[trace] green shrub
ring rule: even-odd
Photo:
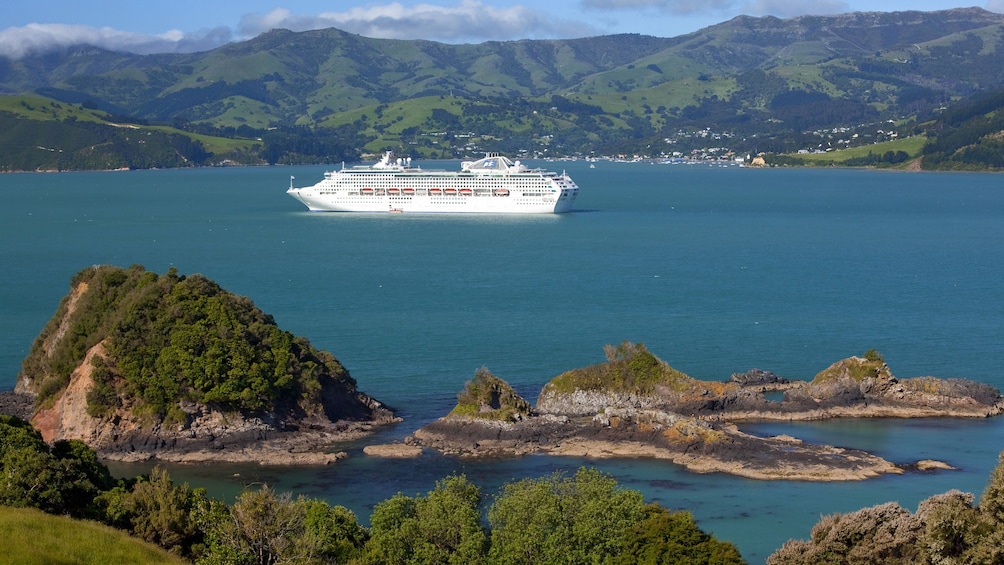
[[[626,341],[617,346],[608,345],[604,348],[607,359],[606,363],[566,372],[551,380],[547,386],[560,392],[571,392],[575,390],[601,390],[615,392],[651,394],[657,386],[664,386],[674,391],[681,392],[688,390],[695,385],[695,380],[670,366],[648,351],[644,344],[636,344]]]
[[[515,420],[530,415],[532,408],[529,402],[519,396],[509,384],[491,373],[486,367],[481,367],[476,373],[474,378],[466,383],[464,389],[458,396],[458,403],[449,414],[453,416],[469,416],[497,420]]]

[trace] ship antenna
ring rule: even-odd
[[[293,189],[293,181],[295,177],[291,175],[290,178],[290,189]]]

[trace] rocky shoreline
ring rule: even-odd
[[[534,405],[519,396],[506,382],[481,368],[458,396],[458,405],[448,414],[419,429],[397,444],[365,446],[366,456],[390,458],[420,457],[427,448],[459,458],[515,457],[533,454],[595,458],[654,458],[670,461],[698,473],[720,472],[761,480],[837,481],[858,480],[910,471],[952,469],[948,463],[928,460],[895,464],[868,452],[851,448],[807,443],[789,436],[760,437],[743,432],[739,424],[760,421],[792,421],[840,418],[994,417],[1004,412],[1004,401],[998,389],[965,379],[896,378],[877,353],[841,360],[820,372],[810,381],[792,381],[756,368],[722,382],[700,381],[675,370],[639,345],[627,343],[606,349],[608,362],[563,373],[544,385]],[[328,380],[311,411],[296,413],[287,406],[251,415],[181,400],[171,418],[144,418],[124,396],[113,412],[97,416],[88,413],[88,395],[95,385],[93,373],[107,355],[103,340],[90,348],[62,391],[37,407],[31,379],[20,379],[14,392],[0,393],[0,411],[29,420],[47,442],[75,438],[85,442],[103,459],[125,461],[161,460],[181,463],[254,462],[265,465],[326,465],[345,457],[338,444],[362,439],[380,427],[402,421],[388,407],[352,388]]]
[[[47,441],[58,439],[79,439],[90,445],[101,458],[110,461],[139,462],[153,460],[178,463],[255,463],[265,466],[328,465],[348,456],[336,448],[342,444],[364,438],[381,426],[401,422],[400,418],[387,411],[370,422],[353,422],[317,423],[294,428],[279,429],[256,419],[232,419],[230,424],[188,426],[183,429],[169,430],[157,425],[146,428],[108,426],[102,430],[94,429],[88,434],[76,433],[77,437],[46,437]],[[0,414],[9,415],[31,422],[36,428],[43,427],[43,437],[49,435],[45,420],[37,417],[46,411],[35,411],[34,395],[6,390],[0,393]]]
[[[503,423],[467,418],[445,417],[425,426],[406,439],[404,444],[431,448],[451,456],[476,458],[538,454],[595,458],[651,458],[667,460],[698,473],[721,472],[753,479],[770,480],[835,481],[860,480],[887,474],[900,474],[905,471],[895,464],[863,451],[824,445],[807,444],[795,438],[784,436],[763,438],[744,433],[732,424],[652,412],[629,414],[624,410],[607,423],[601,418],[577,420],[550,415],[536,416],[519,422]]]
[[[742,432],[737,424],[761,421],[799,421],[838,418],[907,418],[930,417],[981,418],[1004,414],[1004,400],[995,388],[962,379],[896,379],[882,360],[853,357],[831,365],[810,382],[788,380],[758,369],[735,375],[726,383],[698,381],[678,373],[645,391],[568,384],[596,381],[596,374],[604,373],[605,380],[627,379],[613,360],[599,370],[594,367],[556,377],[543,388],[534,407],[505,420],[494,419],[503,407],[497,402],[485,402],[477,411],[457,410],[419,429],[403,441],[405,445],[433,449],[452,456],[477,458],[539,454],[602,458],[645,457],[669,460],[698,473],[720,472],[761,480],[841,481],[866,479],[882,475],[953,468],[945,462],[926,460],[897,465],[865,451],[835,446],[810,444],[789,436],[759,437]],[[782,399],[768,400],[768,392],[781,392]],[[491,387],[501,391],[507,384],[492,381]],[[660,370],[669,375],[671,370],[664,365]],[[474,388],[485,389],[485,383],[477,383]]]

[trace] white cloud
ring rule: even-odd
[[[477,0],[462,0],[454,6],[439,6],[427,4],[405,6],[397,2],[381,5],[352,8],[342,12],[326,12],[311,16],[296,15],[285,9],[278,8],[266,14],[251,14],[242,18],[239,28],[240,36],[251,37],[272,29],[280,28],[301,31],[334,27],[346,31],[369,37],[404,39],[425,39],[449,42],[500,40],[519,38],[547,38],[592,36],[600,33],[596,27],[571,20],[557,20],[551,15],[520,5],[513,5],[503,8],[487,5]]]
[[[122,31],[107,27],[97,28],[89,26],[61,24],[30,24],[22,27],[12,27],[0,31],[0,54],[15,59],[29,55],[43,53],[55,49],[84,44],[114,51],[123,51],[143,54],[169,52],[191,52],[213,48],[232,40],[232,34],[228,28],[217,28],[188,35],[178,30],[171,30],[160,35],[152,35]]]
[[[745,13],[758,16],[769,15],[785,18],[803,15],[829,15],[845,13],[851,11],[849,4],[841,0],[752,0],[746,4]]]
[[[678,15],[719,14],[732,11],[743,3],[735,0],[582,0],[583,5],[587,8],[612,11],[627,10],[651,9],[651,11]]]
[[[588,8],[611,11],[649,9],[654,12],[691,16],[698,15],[706,15],[726,18],[739,13],[756,16],[771,15],[784,18],[808,14],[818,15],[850,12],[849,4],[842,0],[582,0],[583,5]],[[1004,0],[991,0],[1003,3]]]
[[[81,25],[51,24],[32,24],[0,30],[0,55],[15,59],[60,48],[84,44],[110,50],[145,54],[171,52],[193,52],[211,49],[236,39],[248,39],[275,28],[303,31],[333,27],[368,37],[404,39],[424,39],[448,42],[476,42],[496,40],[585,37],[603,33],[598,27],[575,20],[555,19],[553,15],[521,5],[498,7],[485,4],[480,0],[460,0],[456,5],[443,7],[427,4],[405,6],[398,2],[354,8],[339,12],[326,12],[315,15],[297,15],[286,9],[277,8],[266,14],[249,14],[242,17],[236,33],[225,26],[193,33],[173,30],[157,35],[128,32],[106,27],[99,28]]]

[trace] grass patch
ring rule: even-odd
[[[664,386],[676,392],[686,392],[698,385],[706,385],[671,367],[648,351],[644,344],[636,344],[625,341],[618,346],[606,345],[605,350],[608,362],[566,372],[551,380],[545,387],[559,393],[569,393],[578,390],[589,390],[635,394],[651,394],[657,386]]]
[[[0,112],[8,112],[23,119],[43,121],[52,120],[57,121],[72,120],[103,123],[107,123],[102,119],[108,115],[101,111],[82,108],[81,106],[55,100],[50,98],[34,95],[9,95],[0,97]]]
[[[809,165],[825,166],[832,165],[840,165],[855,159],[860,159],[872,155],[882,155],[890,151],[894,153],[901,151],[905,152],[912,158],[920,156],[927,139],[923,136],[913,136],[904,138],[832,151],[824,153],[789,155],[792,157],[800,159]]]
[[[881,354],[874,350],[870,350],[862,357],[851,357],[837,362],[817,374],[812,382],[816,384],[835,381],[848,377],[860,383],[864,378],[884,376],[891,379],[892,375]]]
[[[27,565],[72,564],[77,565],[101,565],[117,563],[142,564],[183,564],[188,562],[153,545],[132,537],[122,531],[97,523],[50,515],[34,509],[0,506],[0,547],[4,548],[0,563]]]

